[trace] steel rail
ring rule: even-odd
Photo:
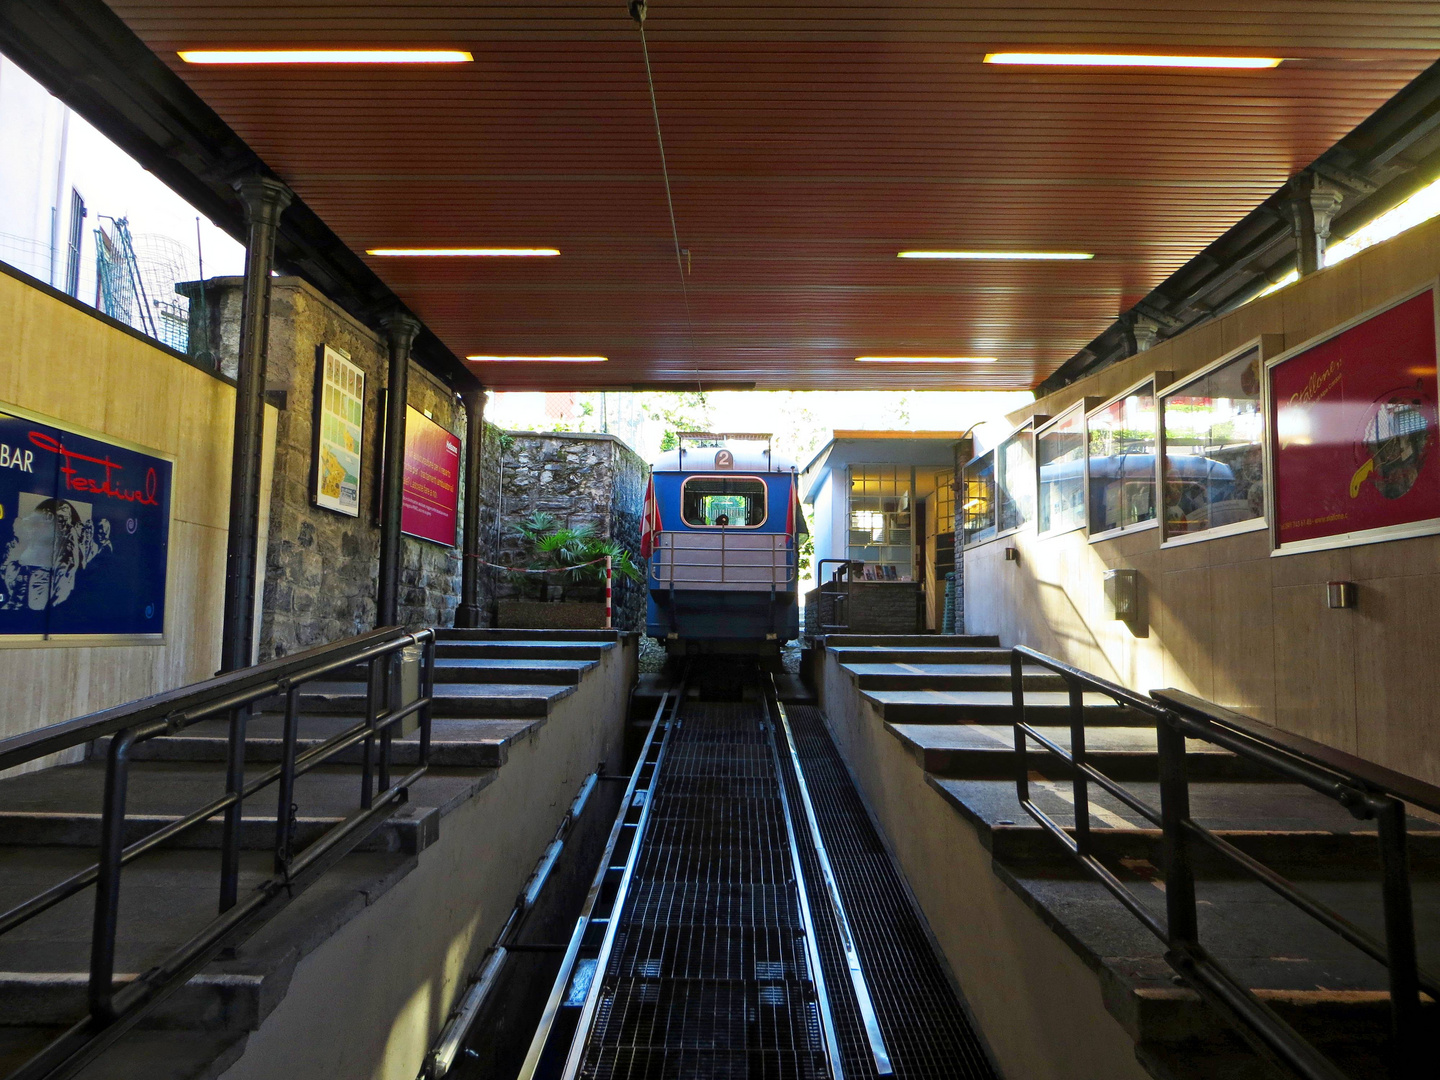
[[[649,758],[657,734],[663,730],[662,741],[668,735],[670,724],[661,722],[666,710],[674,698],[676,711],[684,696],[683,682],[678,692],[666,691],[660,699],[628,782],[599,864],[569,942],[551,992],[519,1073],[517,1080],[532,1080],[550,1041],[552,1031],[572,978],[584,936],[611,868],[615,851],[624,832],[628,811],[634,799],[642,773],[650,763]]]
[[[835,922],[877,1074],[883,1076],[893,1075],[894,1070],[864,973],[855,939],[819,824],[787,713],[776,691],[773,676],[767,676],[765,683],[767,702],[784,735],[825,890]]]

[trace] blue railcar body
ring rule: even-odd
[[[647,634],[664,642],[672,654],[713,653],[775,655],[783,643],[799,636],[796,533],[805,531],[797,500],[797,472],[792,463],[775,461],[768,449],[762,452],[744,447],[684,447],[670,452],[653,464],[646,513],[651,548],[647,567]]]

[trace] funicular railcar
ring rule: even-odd
[[[680,433],[677,447],[654,461],[642,524],[642,553],[649,557],[647,633],[664,642],[672,655],[717,654],[776,656],[782,644],[798,636],[797,539],[807,530],[798,503],[796,464],[774,457],[770,435],[694,433]]]

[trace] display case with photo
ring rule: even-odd
[[[1045,417],[1032,419],[1002,442],[996,452],[996,482],[997,528],[999,534],[1013,532],[1033,522],[1036,508],[1036,470],[1034,452],[1034,428],[1037,423],[1044,423]]]
[[[1086,480],[1088,528],[1092,543],[1124,532],[1153,527],[1157,521],[1156,488],[1158,440],[1158,413],[1155,386],[1170,381],[1167,373],[1155,373],[1108,401],[1086,416]]]
[[[1266,521],[1266,486],[1264,452],[1263,355],[1261,342],[1253,342],[1168,388],[1161,394],[1162,460],[1161,486],[1163,541],[1168,544],[1189,542],[1263,528]]]
[[[963,543],[969,545],[992,539],[996,536],[995,451],[989,451],[968,462],[963,471],[963,495],[964,501],[962,509]]]
[[[1081,528],[1085,525],[1085,411],[1089,403],[1088,398],[1037,429],[1035,436],[1035,456],[1037,480],[1036,524],[1039,536],[1053,535]]]

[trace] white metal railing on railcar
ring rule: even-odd
[[[725,529],[702,533],[663,532],[650,562],[649,576],[652,587],[734,590],[785,590],[793,587],[795,580],[793,552],[788,534],[743,532]]]

